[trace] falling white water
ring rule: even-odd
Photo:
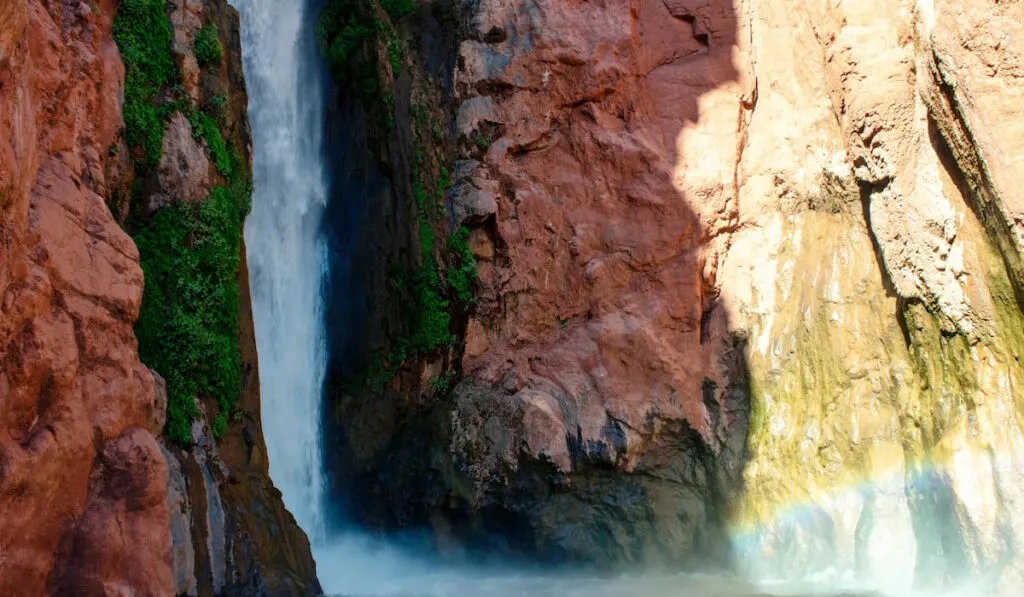
[[[322,285],[325,269],[325,247],[319,231],[327,194],[322,127],[324,116],[324,90],[321,75],[314,69],[316,48],[304,2],[289,0],[231,0],[240,13],[244,69],[248,84],[250,120],[254,145],[254,194],[252,211],[244,230],[247,251],[259,362],[263,428],[269,456],[271,477],[283,495],[285,504],[314,543],[323,538],[320,426],[321,393],[325,367]]]

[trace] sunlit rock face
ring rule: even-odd
[[[484,0],[468,4],[454,82],[459,107],[455,128],[465,148],[453,196],[456,225],[469,225],[480,278],[477,307],[468,324],[462,363],[466,378],[446,401],[414,419],[365,469],[363,519],[382,526],[429,522],[439,535],[562,560],[672,563],[726,560],[759,577],[796,577],[829,569],[896,589],[968,578],[1008,592],[1021,572],[1016,546],[1024,517],[1017,404],[1023,398],[1022,235],[1024,4],[989,1],[650,0],[576,3],[559,0]]]

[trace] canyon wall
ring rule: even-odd
[[[231,184],[217,160],[226,143],[237,151],[238,179],[247,178],[250,148],[236,14],[223,0],[99,0],[95,2],[33,0],[0,3],[0,380],[0,593],[7,595],[308,595],[320,593],[308,544],[270,481],[260,422],[257,365],[245,263],[227,261],[225,291],[237,300],[237,315],[225,324],[230,336],[237,337],[236,387],[227,399],[199,394],[187,397],[197,415],[173,432],[167,425],[177,381],[160,350],[172,351],[174,337],[162,338],[143,360],[132,324],[149,310],[152,325],[152,292],[163,284],[147,222],[179,204],[196,205],[201,220],[218,187]],[[139,147],[139,97],[130,85],[140,56],[136,46],[122,59],[118,43],[125,45],[134,19],[157,38],[166,32],[163,63],[182,80],[179,88],[148,90],[158,144]],[[200,68],[196,56],[196,36],[205,23],[217,60]],[[214,130],[196,131],[197,107],[214,104]],[[225,220],[225,238],[235,238],[234,255],[239,256],[240,221]],[[195,234],[167,246],[202,251],[201,238]],[[189,313],[188,295],[167,300]],[[148,329],[136,329],[144,344]]]
[[[1024,527],[1021,426],[1022,250],[1024,4],[1010,1],[642,0],[580,3],[561,0],[468,0],[426,3],[409,13],[369,3],[409,51],[386,64],[393,42],[379,36],[342,61],[341,75],[366,62],[392,99],[374,107],[342,93],[339,108],[367,114],[351,134],[399,150],[377,156],[378,192],[389,212],[360,207],[370,231],[398,225],[396,246],[357,252],[371,293],[370,350],[384,357],[330,391],[333,481],[356,520],[378,529],[426,528],[440,547],[474,546],[554,561],[740,567],[757,577],[796,577],[829,569],[879,581],[887,588],[981,578],[991,593],[1010,591],[1024,569],[1017,551]],[[452,341],[416,343],[417,317],[404,324],[392,313],[403,300],[421,314],[432,301],[379,298],[420,292],[401,278],[388,291],[385,273],[395,263],[428,264],[441,278]],[[435,221],[400,168],[402,152],[444,190],[446,217]],[[460,249],[439,247],[434,238],[465,239],[476,265],[470,301],[459,300]],[[442,135],[423,136],[416,121],[443,118]]]

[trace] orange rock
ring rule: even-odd
[[[123,67],[110,33],[115,1],[100,2],[99,11],[37,2],[5,2],[0,9],[0,56],[3,84],[0,88],[0,189],[4,198],[0,211],[0,416],[0,556],[0,595],[71,594],[106,595],[125,585],[144,595],[171,595],[169,522],[164,490],[167,472],[154,438],[145,430],[155,408],[152,374],[139,362],[132,324],[139,311],[143,280],[134,243],[115,223],[102,198],[107,192],[99,157],[105,154],[120,126],[119,94]]]
[[[471,137],[484,120],[503,124],[505,135],[491,146],[473,176],[497,179],[515,195],[497,197],[497,233],[507,254],[491,269],[481,271],[485,295],[516,301],[516,309],[499,310],[500,302],[484,302],[470,329],[476,339],[484,328],[489,342],[487,352],[467,346],[464,366],[478,381],[495,383],[513,367],[524,377],[557,380],[580,413],[583,437],[599,438],[610,414],[635,429],[644,429],[650,416],[686,419],[712,442],[714,434],[704,426],[701,381],[707,376],[723,388],[728,384],[714,368],[716,345],[699,340],[702,311],[711,301],[696,254],[712,233],[694,207],[706,198],[676,183],[677,135],[701,118],[700,97],[709,92],[732,94],[734,119],[746,80],[734,60],[740,17],[731,0],[690,3],[641,2],[636,6],[619,3],[580,6],[546,1],[542,16],[515,11],[516,2],[491,2],[478,16],[477,31],[483,36],[495,26],[507,30],[507,40],[491,45],[467,41],[462,47],[465,69],[457,75],[477,86],[482,82],[510,87],[508,98],[467,98],[460,113],[460,134]]]
[[[230,429],[218,444],[202,422],[194,425],[203,442],[191,450],[161,450],[155,439],[166,423],[167,394],[164,382],[140,362],[133,327],[142,303],[143,276],[135,243],[115,222],[103,198],[126,192],[127,150],[120,139],[123,64],[111,34],[118,1],[56,3],[29,1],[0,3],[0,530],[0,595],[168,595],[200,591],[307,595],[320,594],[308,542],[271,483],[260,424],[257,361],[244,257],[238,274],[241,301],[239,333],[245,364],[244,385]],[[151,177],[150,210],[173,201],[205,201],[215,176],[204,148],[195,139],[187,119],[176,112],[164,138],[163,158]],[[225,116],[232,141],[248,161],[251,142],[245,117],[246,95],[237,89],[241,60],[237,43],[229,46],[219,72],[194,73],[186,88],[192,98],[232,94]],[[182,0],[173,4],[174,52],[188,66],[193,35],[204,21],[214,21],[224,35],[238,36],[238,15],[223,1]],[[110,155],[116,141],[121,155]],[[126,217],[126,203],[116,207]]]

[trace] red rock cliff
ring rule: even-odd
[[[963,575],[988,575],[993,593],[1009,594],[1022,569],[1020,554],[998,537],[1024,529],[1020,448],[1022,283],[1021,144],[1021,3],[993,1],[641,0],[634,1],[484,0],[460,4],[460,35],[445,90],[454,107],[455,185],[447,196],[453,227],[468,226],[480,276],[462,344],[425,354],[370,400],[346,394],[337,403],[356,422],[345,429],[360,515],[372,527],[430,526],[442,545],[468,543],[558,560],[695,564],[709,559],[751,566],[758,575],[796,576],[831,567],[879,578],[895,588]],[[445,393],[447,358],[465,380]]]
[[[103,159],[121,127],[119,99],[123,70],[109,30],[116,3],[5,2],[0,9],[0,115],[0,172],[3,197],[0,225],[0,291],[4,295],[0,323],[0,521],[0,593],[31,595],[74,592],[101,594],[120,585],[136,587],[141,594],[171,594],[169,506],[164,498],[167,470],[153,431],[159,432],[162,405],[156,403],[153,376],[138,359],[132,325],[139,312],[143,282],[136,247],[107,210]]]
[[[243,390],[224,438],[216,442],[202,420],[193,425],[194,446],[174,449],[162,438],[167,397],[162,380],[140,362],[133,325],[140,312],[144,283],[137,247],[111,214],[111,207],[125,219],[126,149],[121,138],[124,68],[111,29],[120,4],[115,0],[93,2],[32,0],[0,3],[0,379],[0,595],[169,595],[176,594],[303,595],[319,593],[308,543],[270,481],[260,425],[257,365],[244,261],[238,273],[241,298],[239,340],[244,368]],[[176,40],[176,58],[195,97],[231,92],[225,116],[233,140],[249,151],[236,13],[224,1],[166,3]],[[211,183],[195,175],[212,170],[209,148],[196,143],[185,119],[170,118],[164,152],[172,157],[147,182],[147,195],[162,197],[163,202],[204,200]],[[201,16],[216,23],[227,48],[221,67],[200,73],[190,53]]]

